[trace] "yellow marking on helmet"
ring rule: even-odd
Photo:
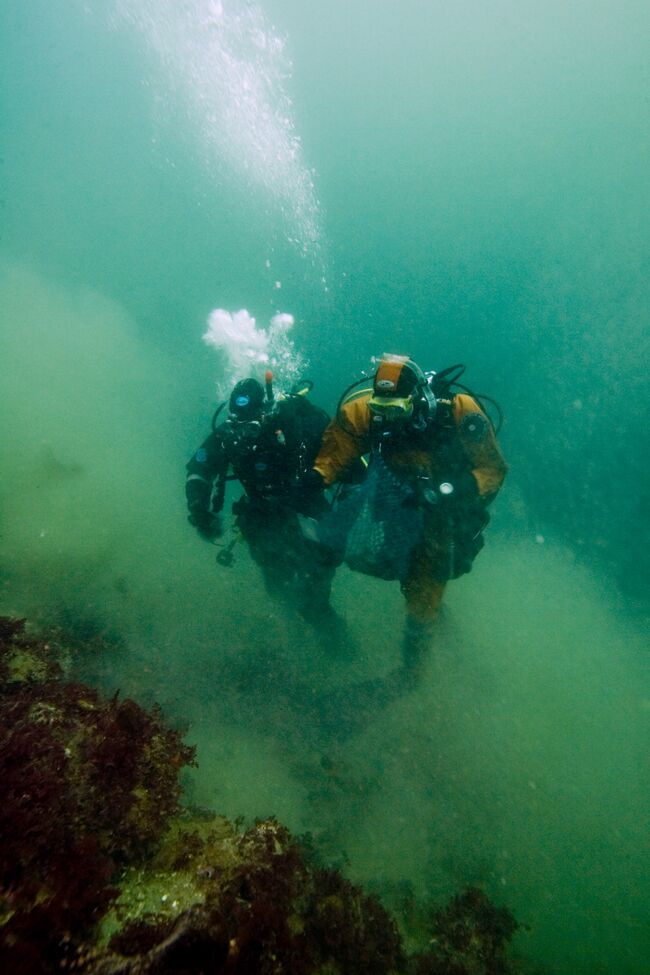
[[[374,396],[367,402],[370,409],[374,408],[380,411],[385,408],[398,407],[406,411],[412,408],[413,402],[411,397],[396,397]]]

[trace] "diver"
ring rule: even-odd
[[[187,475],[185,488],[189,521],[203,538],[214,543],[223,533],[221,514],[224,505],[227,480],[239,480],[246,493],[232,505],[237,530],[246,542],[252,557],[261,570],[267,593],[294,606],[306,620],[336,639],[341,639],[340,622],[329,602],[335,566],[326,549],[303,534],[299,514],[310,520],[319,518],[330,508],[320,482],[305,489],[301,479],[311,467],[319,450],[323,433],[329,422],[328,414],[310,402],[307,396],[312,384],[308,382],[286,394],[274,395],[272,373],[267,370],[265,387],[253,377],[236,382],[229,399],[227,420],[216,423],[224,404],[217,409],[212,422],[212,431],[186,465]],[[232,543],[216,559],[228,565]]]
[[[488,507],[501,487],[507,467],[496,440],[496,431],[488,414],[476,400],[493,400],[470,392],[458,382],[465,366],[452,366],[438,373],[425,373],[410,357],[386,354],[380,359],[370,387],[354,391],[364,380],[353,383],[342,395],[335,418],[324,432],[322,447],[304,481],[306,491],[334,484],[344,477],[346,469],[361,456],[369,455],[368,473],[363,483],[349,492],[320,523],[322,542],[330,546],[339,562],[343,560],[352,568],[381,578],[399,580],[406,602],[407,615],[403,643],[403,664],[407,671],[416,672],[432,639],[433,627],[447,582],[468,572],[484,543],[482,534],[489,521]]]

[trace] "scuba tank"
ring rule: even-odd
[[[458,381],[467,368],[462,364],[454,364],[438,372],[430,371],[425,374],[436,398],[448,398],[453,395],[453,390],[457,389],[469,395],[478,403],[489,422],[495,435],[499,433],[503,424],[504,416],[500,404],[493,398],[485,394],[476,392]],[[490,415],[489,409],[485,406],[486,402],[490,404],[496,412],[497,416],[496,423]]]

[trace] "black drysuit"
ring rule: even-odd
[[[223,507],[225,480],[230,471],[243,485],[245,493],[233,506],[237,526],[248,544],[251,555],[260,568],[268,593],[293,604],[306,619],[315,623],[332,612],[329,607],[330,588],[335,568],[323,548],[303,536],[297,513],[317,518],[329,508],[322,491],[311,493],[300,489],[300,479],[312,466],[321,444],[322,434],[329,421],[327,414],[300,395],[290,395],[278,401],[272,410],[262,417],[259,432],[250,424],[242,424],[228,420],[215,428],[187,464],[186,496],[192,524],[207,527],[212,519]]]

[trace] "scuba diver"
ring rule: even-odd
[[[399,580],[406,602],[407,614],[403,645],[403,663],[407,671],[415,672],[431,642],[433,626],[447,582],[468,572],[484,543],[482,534],[489,521],[488,507],[501,487],[507,467],[496,440],[496,429],[478,401],[487,400],[500,410],[490,398],[473,394],[458,382],[465,366],[452,366],[438,373],[425,372],[408,356],[385,354],[380,360],[370,388],[353,391],[365,380],[355,382],[342,395],[335,418],[324,432],[322,445],[310,471],[303,478],[305,489],[314,492],[340,481],[349,465],[364,455],[369,455],[368,474],[362,484],[348,491],[319,525],[319,539],[352,568],[381,578]],[[451,392],[456,387],[466,392]]]
[[[297,608],[302,616],[332,638],[340,639],[340,620],[328,603],[335,566],[326,550],[302,534],[298,513],[310,519],[319,519],[330,508],[322,489],[304,491],[300,478],[312,465],[320,447],[323,432],[329,423],[329,415],[311,403],[306,396],[312,385],[309,381],[287,394],[274,395],[272,373],[267,370],[265,387],[253,377],[236,382],[229,399],[227,420],[216,423],[225,403],[216,410],[212,423],[212,431],[186,465],[187,475],[185,489],[190,522],[204,539],[213,543],[224,533],[221,518],[227,480],[239,480],[246,493],[232,505],[236,527],[247,543],[252,557],[261,570],[267,592]],[[232,563],[233,543],[222,547],[216,560],[225,566]]]

